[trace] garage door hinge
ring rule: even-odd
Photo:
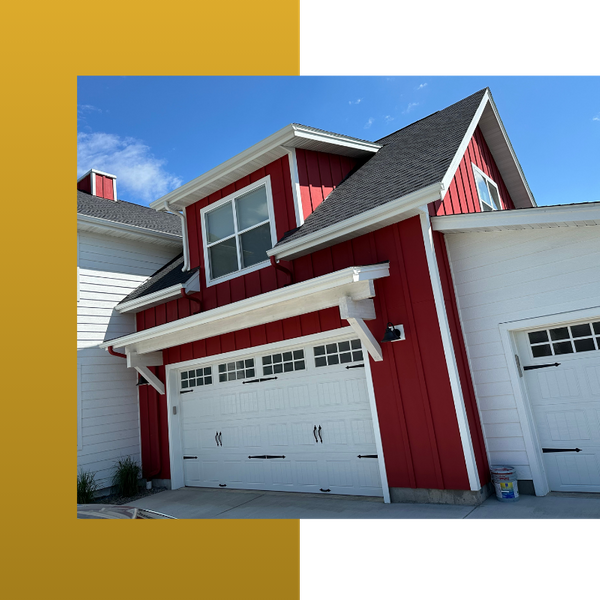
[[[358,457],[359,459],[364,458],[378,458],[378,455],[358,455]]]
[[[548,453],[569,452],[581,452],[582,450],[578,448],[569,449],[547,448],[542,448],[542,452],[544,453]]]
[[[248,456],[248,459],[279,459],[277,458],[285,459],[285,455],[259,455],[257,456]]]
[[[363,364],[357,364],[359,365],[346,366],[346,369],[363,368],[366,366]]]

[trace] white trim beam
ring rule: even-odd
[[[389,276],[389,265],[384,263],[369,266],[351,267],[309,280],[194,315],[103,343],[100,347],[124,348],[143,354],[251,327],[339,305],[342,298],[348,297],[355,302],[376,296],[373,280]]]
[[[144,366],[136,366],[135,369],[139,374],[147,380],[150,385],[161,395],[165,395],[165,387],[163,383],[152,373],[148,367]]]
[[[383,360],[381,347],[362,318],[346,318],[349,324],[359,338],[373,360],[379,362]]]
[[[162,352],[157,352],[140,355],[133,351],[126,349],[127,361],[127,366],[128,368],[156,366],[161,366],[164,364]]]

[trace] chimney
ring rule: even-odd
[[[95,169],[91,169],[77,180],[77,189],[88,193],[92,195],[111,200],[117,200],[116,189],[116,175],[109,174]]]

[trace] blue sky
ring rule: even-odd
[[[290,123],[295,122],[369,140],[375,140],[447,106],[488,85],[538,205],[593,201],[600,201],[600,77],[371,77],[78,77],[78,175],[93,167],[117,174],[119,199],[146,205],[180,185],[198,176]]]

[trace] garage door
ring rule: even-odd
[[[190,486],[383,496],[364,367],[365,355],[358,339],[339,340],[307,346],[294,346],[278,352],[253,353],[228,362],[218,360],[179,372],[180,400],[185,485]]]
[[[539,440],[542,447],[544,464],[551,491],[600,492],[600,318],[592,321],[570,323],[549,328],[533,330],[520,335],[519,348],[521,367],[527,388]]]

